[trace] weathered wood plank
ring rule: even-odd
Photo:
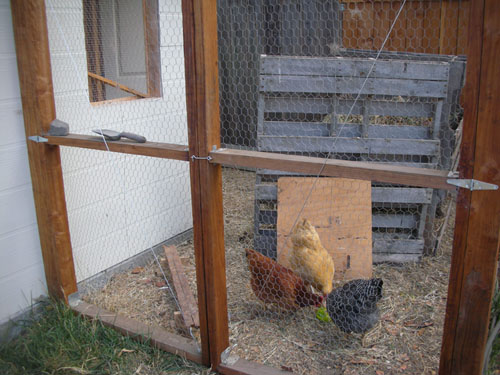
[[[257,184],[255,187],[255,199],[258,200],[271,200],[276,201],[277,199],[277,189],[276,185],[272,184]]]
[[[299,122],[277,121],[265,121],[264,123],[262,136],[270,135],[273,136],[317,136],[326,137],[330,136],[329,128],[330,124],[325,122]],[[430,139],[430,128],[424,126],[402,125],[368,125],[367,130],[368,138],[408,139]],[[335,136],[348,138],[357,137],[361,137],[361,125],[353,124],[338,123],[332,135]]]
[[[333,97],[308,97],[286,96],[277,97],[267,93],[262,93],[260,97],[265,98],[264,109],[265,112],[273,112],[284,113],[291,112],[295,113],[328,114],[333,112],[337,114],[346,114],[350,112],[354,115],[360,115],[362,110],[362,102],[339,98],[337,106],[333,105]],[[426,117],[433,117],[434,113],[434,104],[427,102],[407,102],[385,101],[377,98],[372,100],[368,115],[395,116]]]
[[[77,290],[73,258],[67,214],[59,147],[49,147],[42,143],[27,141],[31,178],[47,287],[49,295],[67,301],[68,296]],[[12,1],[11,6],[20,86],[26,137],[43,134],[49,130],[50,124],[56,117],[51,68],[45,4],[44,0],[33,0],[29,1]]]
[[[381,164],[389,166],[394,166],[416,168],[421,168],[429,170],[436,169],[437,165],[436,163],[424,163],[398,162],[387,162],[385,163],[381,162],[377,162],[377,164]],[[264,176],[267,178],[273,178],[275,179],[283,175],[306,175],[306,173],[292,172],[276,170],[268,169],[257,169],[258,176]]]
[[[423,168],[416,168],[380,163],[374,163],[328,159],[295,155],[286,155],[275,153],[269,153],[256,151],[224,149],[209,152],[213,163],[234,166],[280,170],[290,172],[335,177],[342,177],[390,183],[450,190],[456,189],[447,183],[448,172]]]
[[[276,238],[277,234],[275,229],[259,229],[258,233],[260,234],[258,235],[266,236],[272,238]]]
[[[373,253],[373,262],[374,264],[390,262],[391,263],[403,263],[416,262],[420,262],[422,256],[418,254],[389,254]]]
[[[267,210],[260,210],[258,213],[258,220],[259,224],[276,224],[277,222],[277,211]]]
[[[401,203],[408,204],[406,203],[419,204],[430,204],[432,197],[432,189],[412,188],[386,187],[372,187],[372,202],[397,203]]]
[[[218,366],[217,371],[224,375],[257,375],[255,374],[264,375],[291,375],[294,373],[288,371],[267,366],[254,362],[239,358],[236,362],[231,364],[227,363],[222,363]]]
[[[266,236],[267,235],[254,234],[254,246],[255,250],[273,259],[277,260],[277,250],[276,237]]]
[[[372,202],[395,203],[430,204],[432,196],[432,189],[412,188],[388,187],[372,187]],[[277,201],[277,188],[275,184],[259,184],[261,185],[256,185],[255,196],[257,200],[268,200]]]
[[[150,343],[152,346],[177,355],[197,363],[202,363],[201,355],[195,342],[180,336],[171,333],[158,326],[149,326],[139,321],[105,310],[94,305],[89,304],[83,301],[79,301],[70,305],[71,309],[76,313],[88,319],[95,319],[127,336],[139,341]]]
[[[281,76],[267,75],[261,75],[260,84],[260,91],[265,92],[313,93],[332,94],[352,94],[373,95],[383,95],[436,98],[445,98],[447,94],[447,83],[440,81],[404,80],[385,78],[387,79],[352,77],[319,77],[280,75]]]
[[[320,152],[368,154],[397,155],[437,155],[440,149],[438,140],[417,140],[369,138],[365,139],[353,138],[317,137],[283,136],[261,136],[258,140],[259,150],[263,151],[278,152]]]
[[[165,254],[171,273],[174,286],[184,322],[187,328],[192,327],[199,327],[199,317],[197,305],[187,279],[185,275],[183,267],[175,246],[163,246]]]
[[[165,143],[151,142],[139,143],[131,141],[107,141],[107,148],[102,137],[76,134],[69,134],[66,136],[45,136],[48,140],[48,144],[54,145],[84,148],[98,150],[115,152],[163,158],[186,161],[189,161],[188,146],[186,145],[171,144]]]
[[[376,235],[379,233],[373,233],[373,252],[379,254],[416,254],[421,255],[423,251],[424,245],[424,241],[422,240],[392,239],[380,238]]]
[[[372,224],[373,228],[389,228],[412,229],[416,229],[418,225],[418,216],[410,214],[390,214],[392,215],[374,213],[372,216]]]
[[[418,222],[417,216],[409,213],[405,214],[393,214],[389,215],[385,214],[378,214],[376,213],[372,215],[372,227],[377,228],[398,228],[415,229]],[[277,224],[278,213],[277,211],[267,210],[261,210],[258,215],[260,224]]]
[[[366,77],[371,70],[370,77],[375,78],[391,78],[409,80],[440,81],[447,81],[449,72],[449,64],[442,62],[407,61],[388,60],[378,60],[374,66],[374,60],[370,59],[352,58],[348,59],[341,57],[308,57],[286,56],[262,56],[260,73],[266,75],[285,75],[347,77],[357,76]]]

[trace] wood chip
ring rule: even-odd
[[[133,274],[141,274],[139,273],[143,272],[144,268],[142,267],[138,267],[134,268],[131,272]]]

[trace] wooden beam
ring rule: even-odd
[[[264,365],[254,362],[243,359],[238,359],[235,363],[231,364],[220,364],[217,369],[218,372],[224,375],[282,375],[293,374],[293,372],[282,369],[279,369]]]
[[[348,161],[332,159],[317,158],[305,156],[289,155],[242,150],[220,149],[209,153],[212,158],[211,163],[215,163],[233,166],[256,168],[262,168],[314,175],[349,178],[424,187],[453,190],[455,187],[446,183],[448,172],[444,171],[421,168],[407,167],[389,164]]]
[[[88,77],[98,80],[106,84],[117,88],[128,93],[135,95],[142,98],[146,98],[149,97],[148,95],[128,87],[115,81],[110,79],[91,72],[88,72]]]
[[[146,77],[147,81],[148,93],[149,97],[161,97],[161,68],[159,27],[159,17],[158,0],[143,0],[144,29],[145,39]]]
[[[440,374],[482,374],[484,350],[487,337],[492,295],[494,290],[498,257],[500,218],[500,191],[470,191],[460,188],[457,200],[457,211],[446,315],[440,365]],[[497,18],[500,13],[500,3],[496,0],[478,0],[471,3],[468,51],[467,77],[464,98],[464,129],[459,170],[461,178],[471,178],[500,185],[500,154],[497,149],[500,138],[500,112],[498,108],[498,97],[500,97],[500,73],[497,64],[500,58],[500,25]]]
[[[193,327],[199,327],[199,315],[195,300],[184,271],[182,264],[175,246],[163,246],[165,254],[169,267],[177,297],[181,310],[182,317],[186,328]]]
[[[72,311],[88,319],[97,319],[106,326],[111,327],[119,332],[136,340],[143,342],[147,342],[154,347],[175,354],[191,361],[202,364],[201,355],[196,344],[191,340],[171,333],[158,326],[149,326],[139,321],[100,308],[94,305],[79,300],[78,302],[70,305]]]
[[[101,28],[99,22],[99,0],[83,0],[83,12],[87,61],[87,70],[94,73],[103,76],[104,66],[102,51],[102,41]],[[90,102],[99,102],[105,100],[105,89],[104,82],[92,79],[88,76]]]
[[[56,145],[48,147],[44,144],[27,141],[29,161],[40,240],[49,295],[66,300],[68,296],[77,290],[69,231],[59,149]],[[11,5],[20,85],[26,136],[38,135],[48,131],[50,122],[56,117],[51,70],[45,7],[44,0],[16,1],[12,0]]]
[[[229,149],[220,149],[215,151],[211,151],[212,163],[241,167],[262,168],[270,168],[287,172],[315,175],[321,171],[320,175],[325,176],[352,178],[433,188],[453,190],[455,187],[446,183],[448,172],[425,168],[409,167],[386,163],[372,163],[329,159],[325,165],[325,159],[312,157]],[[156,142],[137,143],[132,141],[107,141],[109,151],[123,153],[186,161],[190,160],[187,145],[172,144]],[[46,136],[49,145],[67,146],[108,151],[101,137],[77,134],[70,134],[66,136]]]
[[[132,141],[107,141],[107,148],[101,136],[92,136],[76,134],[69,134],[66,136],[45,136],[48,140],[47,144],[54,145],[76,147],[98,150],[117,152],[121,153],[147,156],[185,161],[189,161],[188,146],[175,144],[152,142],[139,143]]]
[[[203,363],[211,365],[215,370],[220,362],[220,354],[229,346],[225,260],[224,235],[222,200],[222,182],[221,165],[211,164],[205,159],[195,159],[190,162],[195,254],[197,273],[198,297],[202,343]],[[218,75],[217,20],[216,0],[182,0],[188,125],[189,155],[201,158],[207,157],[213,147],[219,148],[220,139]]]

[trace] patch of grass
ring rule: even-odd
[[[15,340],[0,347],[0,373],[12,375],[23,374],[52,374],[63,375],[86,374],[136,374],[140,375],[159,374],[208,374],[208,369],[171,354],[161,351],[122,335],[98,321],[89,321],[75,315],[65,304],[53,302],[47,306],[47,311],[41,319],[23,323],[27,325],[26,332]]]
[[[500,329],[500,293],[499,284],[497,280],[492,303],[490,321],[490,329],[485,352],[485,368],[483,372],[485,374],[496,374],[500,372],[500,337],[499,333]]]

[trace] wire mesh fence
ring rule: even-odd
[[[433,188],[344,178],[321,177],[321,168],[304,175],[271,169],[246,170],[232,166],[223,167],[224,218],[229,322],[231,354],[298,373],[432,373],[438,366],[447,289],[455,206],[454,197]],[[454,171],[461,133],[459,97],[463,84],[466,61],[464,55],[468,0],[329,1],[219,0],[217,6],[222,147],[319,158],[391,165],[401,169],[424,168]],[[196,295],[189,173],[187,162],[69,148],[61,151],[72,244],[78,281],[102,280],[97,290],[89,291],[88,300],[103,307],[180,332],[175,312],[182,309],[171,285],[175,271],[160,245],[174,243],[192,294]],[[181,1],[46,1],[57,117],[70,125],[70,132],[88,134],[105,129],[137,133],[152,141],[187,144],[187,126]],[[197,339],[194,331],[181,333]]]
[[[180,328],[174,322],[174,312],[181,310],[172,281],[171,268],[183,269],[191,275],[189,281],[196,297],[194,262],[189,167],[188,162],[68,147],[61,150],[62,165],[69,223],[76,275],[80,291],[86,300],[106,309],[164,327],[176,333]],[[181,1],[97,1],[89,0],[65,2],[46,0],[46,7],[57,119],[68,123],[70,133],[92,135],[107,145],[117,139],[96,134],[110,130],[116,131],[120,138],[132,144],[141,141],[135,134],[144,137],[149,141],[187,145],[187,126]],[[164,252],[164,245],[179,245],[175,268]]]
[[[438,368],[447,289],[453,227],[454,198],[439,190],[408,184],[394,184],[345,178],[319,177],[325,165],[304,175],[266,167],[250,171],[227,166],[224,171],[224,195],[230,338],[234,355],[298,373],[431,373]],[[221,140],[225,147],[319,158],[361,162],[368,167],[377,162],[403,169],[427,168],[451,171],[456,164],[462,112],[459,102],[465,71],[465,43],[463,26],[467,24],[467,2],[455,1],[256,1],[223,1],[218,2],[218,23],[221,125]]]
[[[434,220],[434,230],[440,244],[433,256],[421,256],[418,262],[408,261],[397,263],[386,262],[371,265],[377,253],[372,253],[374,237],[371,226],[370,184],[365,181],[329,178],[321,178],[311,193],[310,177],[288,177],[278,180],[277,223],[277,255],[254,247],[254,217],[248,214],[255,205],[256,173],[228,167],[224,169],[224,202],[229,322],[231,354],[274,367],[292,370],[296,373],[366,373],[385,372],[433,373],[438,367],[448,283],[455,205],[454,198],[448,198],[442,208],[446,214]],[[309,199],[297,221],[297,213],[309,193]]]

